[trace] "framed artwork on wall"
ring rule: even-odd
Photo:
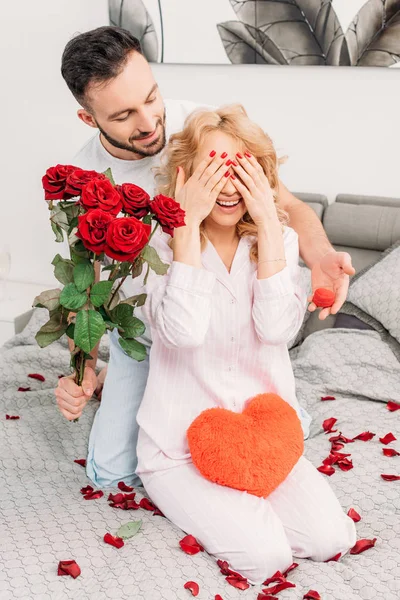
[[[122,27],[128,30],[140,40],[144,53],[149,62],[200,64],[259,64],[282,65],[357,66],[376,66],[387,67],[396,66],[400,59],[400,0],[109,0],[109,12],[110,24]]]

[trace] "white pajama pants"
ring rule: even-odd
[[[340,553],[345,554],[356,542],[356,531],[354,522],[346,515],[327,480],[306,458],[302,456],[285,481],[265,499],[211,482],[203,477],[191,462],[152,472],[141,472],[140,477],[150,498],[168,519],[188,534],[192,534],[208,553],[219,559],[227,561],[231,569],[238,572],[252,584],[259,585],[278,570],[282,572],[292,564],[294,557],[325,561]]]

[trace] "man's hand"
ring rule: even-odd
[[[78,386],[74,381],[74,375],[61,378],[55,391],[58,406],[62,414],[70,421],[80,417],[84,408],[98,386],[97,377],[94,371],[91,367],[85,367],[84,378],[82,382],[82,386]]]
[[[324,288],[332,290],[335,294],[335,300],[333,306],[328,308],[322,308],[319,315],[319,319],[324,320],[329,314],[335,314],[339,311],[346,299],[349,285],[349,276],[355,274],[355,270],[352,265],[351,255],[346,252],[339,252],[332,250],[325,255],[320,261],[313,266],[311,271],[312,285],[312,293],[308,298],[309,303],[308,310],[311,312],[315,311],[317,307],[312,301],[314,291],[318,288]]]

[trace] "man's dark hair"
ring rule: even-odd
[[[119,27],[103,26],[76,36],[67,43],[62,56],[61,73],[71,92],[79,103],[83,106],[87,105],[85,97],[89,83],[101,83],[115,78],[122,70],[126,62],[128,54],[133,51],[143,54],[139,40],[128,31]]]

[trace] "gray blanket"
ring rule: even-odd
[[[226,582],[213,557],[204,552],[189,556],[182,551],[178,543],[185,534],[165,518],[145,510],[125,511],[112,508],[107,503],[108,493],[119,491],[109,487],[99,500],[84,500],[79,490],[90,483],[84,469],[73,461],[86,457],[88,435],[98,403],[95,399],[89,403],[78,423],[68,422],[58,410],[53,393],[59,375],[68,373],[69,355],[66,341],[59,341],[42,350],[34,342],[34,334],[46,319],[46,311],[37,308],[25,331],[15,337],[0,350],[0,600],[29,599],[51,600],[72,599],[106,599],[165,600],[188,599],[192,594],[182,586],[192,579],[200,585],[199,600],[213,600],[218,593],[223,599],[256,598],[263,586],[252,586],[246,591],[237,590]],[[299,599],[310,589],[317,590],[323,600],[394,600],[400,597],[400,482],[383,481],[380,473],[400,475],[400,457],[384,457],[379,438],[391,431],[398,439],[400,411],[390,412],[385,406],[389,400],[400,402],[400,364],[377,332],[335,329],[318,332],[307,338],[302,345],[291,350],[299,401],[314,417],[310,436],[305,445],[305,455],[317,468],[329,453],[330,443],[322,428],[323,419],[337,417],[337,429],[350,438],[368,430],[377,434],[371,441],[351,443],[344,451],[351,452],[354,468],[348,472],[338,469],[329,480],[344,509],[355,508],[363,519],[357,524],[358,538],[377,538],[375,547],[357,556],[347,555],[338,562],[320,563],[300,559],[298,567],[287,578],[297,586],[279,593],[280,600]],[[122,523],[142,519],[142,529],[120,549],[104,544],[103,537],[106,532],[115,533]],[[58,561],[75,559],[83,572],[77,579],[56,576]],[[99,367],[107,358],[107,345],[101,344]],[[29,372],[45,375],[45,382],[27,378]],[[320,396],[334,395],[337,400],[322,402]],[[143,488],[136,488],[137,499],[147,495]],[[21,416],[19,420],[6,420],[5,414]],[[31,391],[17,392],[19,386],[30,387]],[[397,441],[387,446],[400,449]]]

